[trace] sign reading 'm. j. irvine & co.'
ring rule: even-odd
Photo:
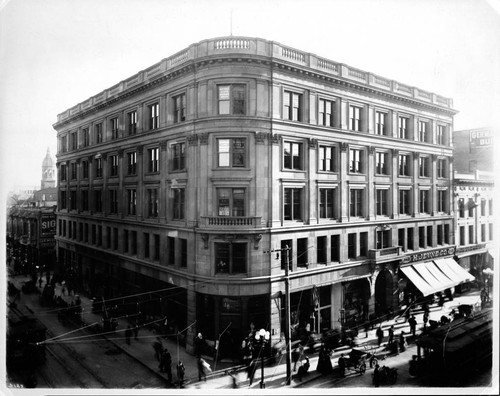
[[[439,258],[453,255],[455,254],[456,246],[445,248],[431,250],[420,253],[415,253],[409,254],[403,257],[401,263],[404,264],[411,263]]]

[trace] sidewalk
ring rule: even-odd
[[[240,387],[260,388],[261,365],[259,361],[253,382],[250,387],[245,368],[237,363],[229,361],[219,361],[215,363],[211,357],[203,357],[215,371],[207,375],[207,382],[198,382],[197,358],[187,353],[185,347],[179,346],[173,339],[162,337],[163,344],[170,352],[172,356],[172,374],[173,382],[177,383],[176,367],[178,360],[182,361],[186,369],[185,374],[185,388],[227,388],[233,382],[233,378]],[[130,356],[149,368],[157,375],[162,377],[167,384],[167,375],[159,371],[158,366],[159,362],[154,357],[153,343],[158,336],[154,331],[145,327],[140,327],[137,340],[132,336],[130,345],[126,344],[125,331],[129,323],[127,318],[120,318],[115,332],[101,334]],[[388,337],[388,329],[394,324],[395,336],[396,341],[403,330],[410,345],[414,346],[408,323],[402,317],[383,322],[381,326],[384,331],[384,338],[382,344],[378,346],[375,327],[367,332],[361,331],[355,341],[355,348],[365,350],[378,356],[386,354],[385,348]],[[453,301],[446,301],[442,308],[435,305],[430,306],[429,320],[439,321],[442,315],[448,316],[452,309],[456,309],[460,304],[477,304],[480,300],[479,291],[472,291],[462,295],[456,296]],[[286,386],[286,362],[283,354],[275,365],[265,366],[265,383],[268,388],[273,388]],[[92,301],[86,296],[80,295],[83,310],[82,319],[86,326],[93,326],[97,329],[102,327],[102,315],[92,312]],[[290,387],[299,387],[321,376],[316,370],[318,357],[314,352],[310,354],[306,353],[310,361],[310,369],[308,374],[302,378],[302,382],[292,378]],[[352,348],[345,346],[334,350],[331,357],[335,373],[338,359],[342,353],[347,354]],[[417,323],[417,335],[421,332],[423,325],[423,311],[413,310]],[[28,277],[17,276],[8,279],[19,288]],[[55,296],[61,295],[61,284],[56,284]],[[70,304],[74,296],[64,295],[63,299]],[[45,276],[43,278],[41,291],[45,285]],[[134,322],[132,317],[130,325]],[[232,378],[227,372],[231,372]]]
[[[92,301],[86,296],[77,293],[81,301],[83,326],[95,329],[96,333],[105,337],[111,342],[130,356],[145,366],[149,368],[157,375],[163,378],[167,385],[167,374],[160,372],[158,367],[159,363],[154,356],[153,342],[157,339],[158,335],[155,331],[146,327],[140,327],[137,340],[131,337],[130,346],[126,342],[125,331],[130,323],[131,327],[135,319],[131,316],[129,324],[128,318],[119,318],[117,328],[115,332],[99,333],[102,328],[102,315],[99,313],[92,313]],[[185,347],[178,345],[176,341],[166,337],[162,337],[163,346],[171,353],[172,359],[172,381],[174,384],[178,382],[176,367],[178,361],[182,361],[185,367],[185,376],[184,381],[185,385],[198,381],[197,357],[187,353]],[[202,356],[210,365],[212,369],[216,368],[216,371],[207,376],[207,379],[216,375],[224,375],[225,370],[232,368],[236,365],[232,361],[218,360],[215,365],[212,357]],[[10,281],[15,284],[18,289],[21,289],[22,284],[30,279],[28,276],[16,276],[14,277],[8,277]],[[60,296],[68,303],[72,302],[75,296],[61,295],[61,285],[57,283],[55,289],[55,296]],[[44,274],[40,291],[42,291],[46,284],[46,278]],[[69,337],[75,337],[78,333],[73,331]]]

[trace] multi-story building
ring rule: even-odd
[[[42,170],[41,189],[32,192],[32,196],[21,199],[19,195],[13,193],[9,204],[7,220],[7,261],[15,272],[32,273],[49,269],[53,269],[56,258],[55,244],[56,222],[57,188],[55,187],[56,167],[55,162],[48,149],[46,156],[42,162]]]
[[[407,302],[408,293],[440,291],[462,281],[433,283],[426,272],[417,280],[419,270],[440,271],[438,258],[448,261],[454,255],[451,138],[454,112],[451,99],[271,41],[256,38],[232,37],[201,41],[59,114],[55,127],[58,138],[59,207],[58,212],[58,257],[63,270],[75,270],[83,289],[109,297],[136,295],[149,318],[165,316],[187,335],[188,350],[197,331],[213,342],[224,332],[220,345],[238,344],[251,326],[268,328],[275,343],[284,333],[285,267],[289,265],[291,323],[297,330],[316,331],[352,326],[372,316],[389,314]]]

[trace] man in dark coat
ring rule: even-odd
[[[388,344],[391,344],[394,340],[394,327],[393,325],[389,328],[388,333]]]
[[[381,327],[382,326],[379,326],[376,331],[376,334],[378,342],[378,346],[380,346],[382,342],[384,335],[383,331]]]
[[[412,315],[410,319],[408,321],[410,328],[412,334],[414,338],[416,334],[416,327],[417,323],[414,315]]]
[[[338,360],[338,365],[341,377],[345,377],[346,363],[344,356],[344,354],[342,353]]]

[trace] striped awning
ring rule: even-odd
[[[430,295],[450,288],[462,283],[476,279],[451,258],[437,259],[432,262],[424,262],[401,268],[403,272],[416,287],[421,291],[424,296]]]

